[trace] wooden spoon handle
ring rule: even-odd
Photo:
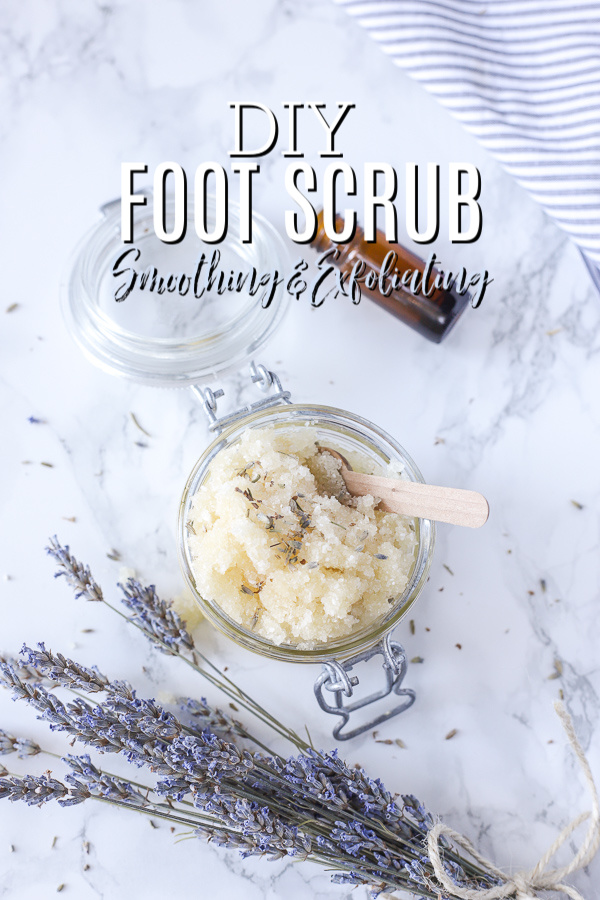
[[[341,472],[350,494],[363,495],[370,494],[381,499],[380,508],[384,510],[418,518],[422,518],[474,528],[480,527],[488,520],[489,508],[487,500],[480,493],[468,490],[449,488],[379,476],[366,475],[352,471],[344,466]]]

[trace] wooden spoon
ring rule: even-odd
[[[417,518],[427,519],[474,528],[480,527],[487,521],[489,514],[489,504],[482,494],[469,490],[448,488],[393,478],[370,475],[354,472],[345,457],[337,451],[327,447],[318,448],[330,454],[342,463],[340,472],[350,494],[354,496],[372,495],[381,499],[379,506],[383,510]]]

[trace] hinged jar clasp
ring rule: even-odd
[[[225,394],[221,388],[215,391],[208,387],[202,388],[198,385],[192,385],[191,389],[201,402],[210,423],[208,431],[219,433],[225,428],[252,413],[282,404],[291,403],[291,395],[289,391],[284,391],[278,376],[261,364],[257,364],[253,361],[250,367],[250,380],[267,393],[273,386],[276,390],[266,398],[247,405],[221,418],[217,418],[217,400]]]
[[[414,702],[416,696],[414,690],[401,687],[407,670],[405,651],[401,644],[391,640],[388,634],[376,645],[342,663],[332,660],[323,664],[323,670],[315,682],[314,691],[320,707],[326,712],[343,718],[333,730],[333,735],[336,740],[348,740],[360,735],[409,708]],[[357,663],[372,659],[376,654],[383,657],[382,667],[385,675],[385,684],[383,688],[365,697],[344,704],[344,697],[351,698],[359,679],[349,674]],[[352,713],[392,694],[403,698],[400,703],[365,724],[344,732],[344,728],[348,722]],[[334,703],[328,703],[324,689],[334,694]]]

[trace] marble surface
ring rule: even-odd
[[[189,392],[152,389],[107,376],[83,358],[62,323],[58,295],[70,252],[103,203],[119,194],[121,160],[178,161],[191,171],[204,159],[226,161],[233,131],[228,101],[254,99],[279,109],[283,100],[355,101],[342,144],[348,162],[473,161],[482,171],[483,234],[475,245],[448,247],[443,230],[435,248],[450,262],[489,269],[495,279],[481,308],[468,311],[444,346],[431,345],[373,305],[294,303],[279,333],[260,355],[299,400],[345,407],[379,424],[408,448],[429,481],[482,490],[491,502],[490,522],[478,532],[441,526],[430,580],[414,610],[415,634],[404,622],[394,635],[423,663],[410,666],[406,684],[418,690],[418,701],[408,713],[379,729],[379,739],[402,738],[406,750],[360,737],[343,750],[398,792],[412,791],[502,867],[530,868],[569,820],[591,804],[551,704],[561,690],[593,769],[600,779],[599,554],[600,301],[574,248],[487,154],[417,86],[407,80],[337,7],[319,0],[200,3],[172,0],[90,3],[67,0],[4,2],[0,32],[2,203],[1,406],[0,649],[11,652],[38,640],[136,684],[147,695],[184,692],[218,696],[175,661],[157,655],[110,611],[74,600],[43,551],[49,535],[57,533],[93,570],[108,592],[128,565],[168,597],[183,589],[176,560],[175,517],[184,480],[209,438],[202,412]],[[63,884],[64,895],[78,898],[182,895],[259,900],[367,897],[363,890],[333,886],[317,865],[246,860],[196,841],[177,842],[169,827],[91,803],[69,809],[0,805],[0,896],[16,900],[51,896]],[[241,650],[203,624],[196,637],[215,661],[296,727],[306,723],[318,745],[331,746],[330,723],[311,697],[315,669],[270,662]],[[0,700],[0,726],[63,753],[66,742],[5,695]],[[283,230],[283,159],[268,156],[255,192],[255,206]],[[599,859],[570,879],[587,900],[600,897]],[[10,767],[40,773],[50,764],[39,757]],[[307,159],[320,149],[317,131],[307,136]],[[241,389],[240,375],[225,382],[231,397]],[[142,436],[131,419],[132,411],[151,437]],[[560,858],[570,859],[571,841]]]

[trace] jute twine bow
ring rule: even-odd
[[[563,703],[556,701],[554,707],[582,769],[592,798],[592,810],[580,815],[564,828],[552,845],[531,871],[508,876],[479,854],[469,840],[442,823],[437,824],[428,832],[428,851],[437,881],[451,896],[465,900],[502,900],[513,897],[517,900],[535,900],[537,891],[543,890],[561,892],[572,900],[585,900],[578,891],[564,884],[563,880],[576,871],[585,867],[592,861],[600,846],[600,809],[597,791],[589,765],[575,733],[572,721]],[[439,842],[441,835],[446,836],[456,845],[467,851],[475,861],[492,874],[506,880],[503,884],[487,889],[473,889],[457,886],[450,878],[444,869]],[[581,823],[590,818],[591,822],[580,848],[569,864],[561,868],[548,869],[548,864],[554,855]]]

